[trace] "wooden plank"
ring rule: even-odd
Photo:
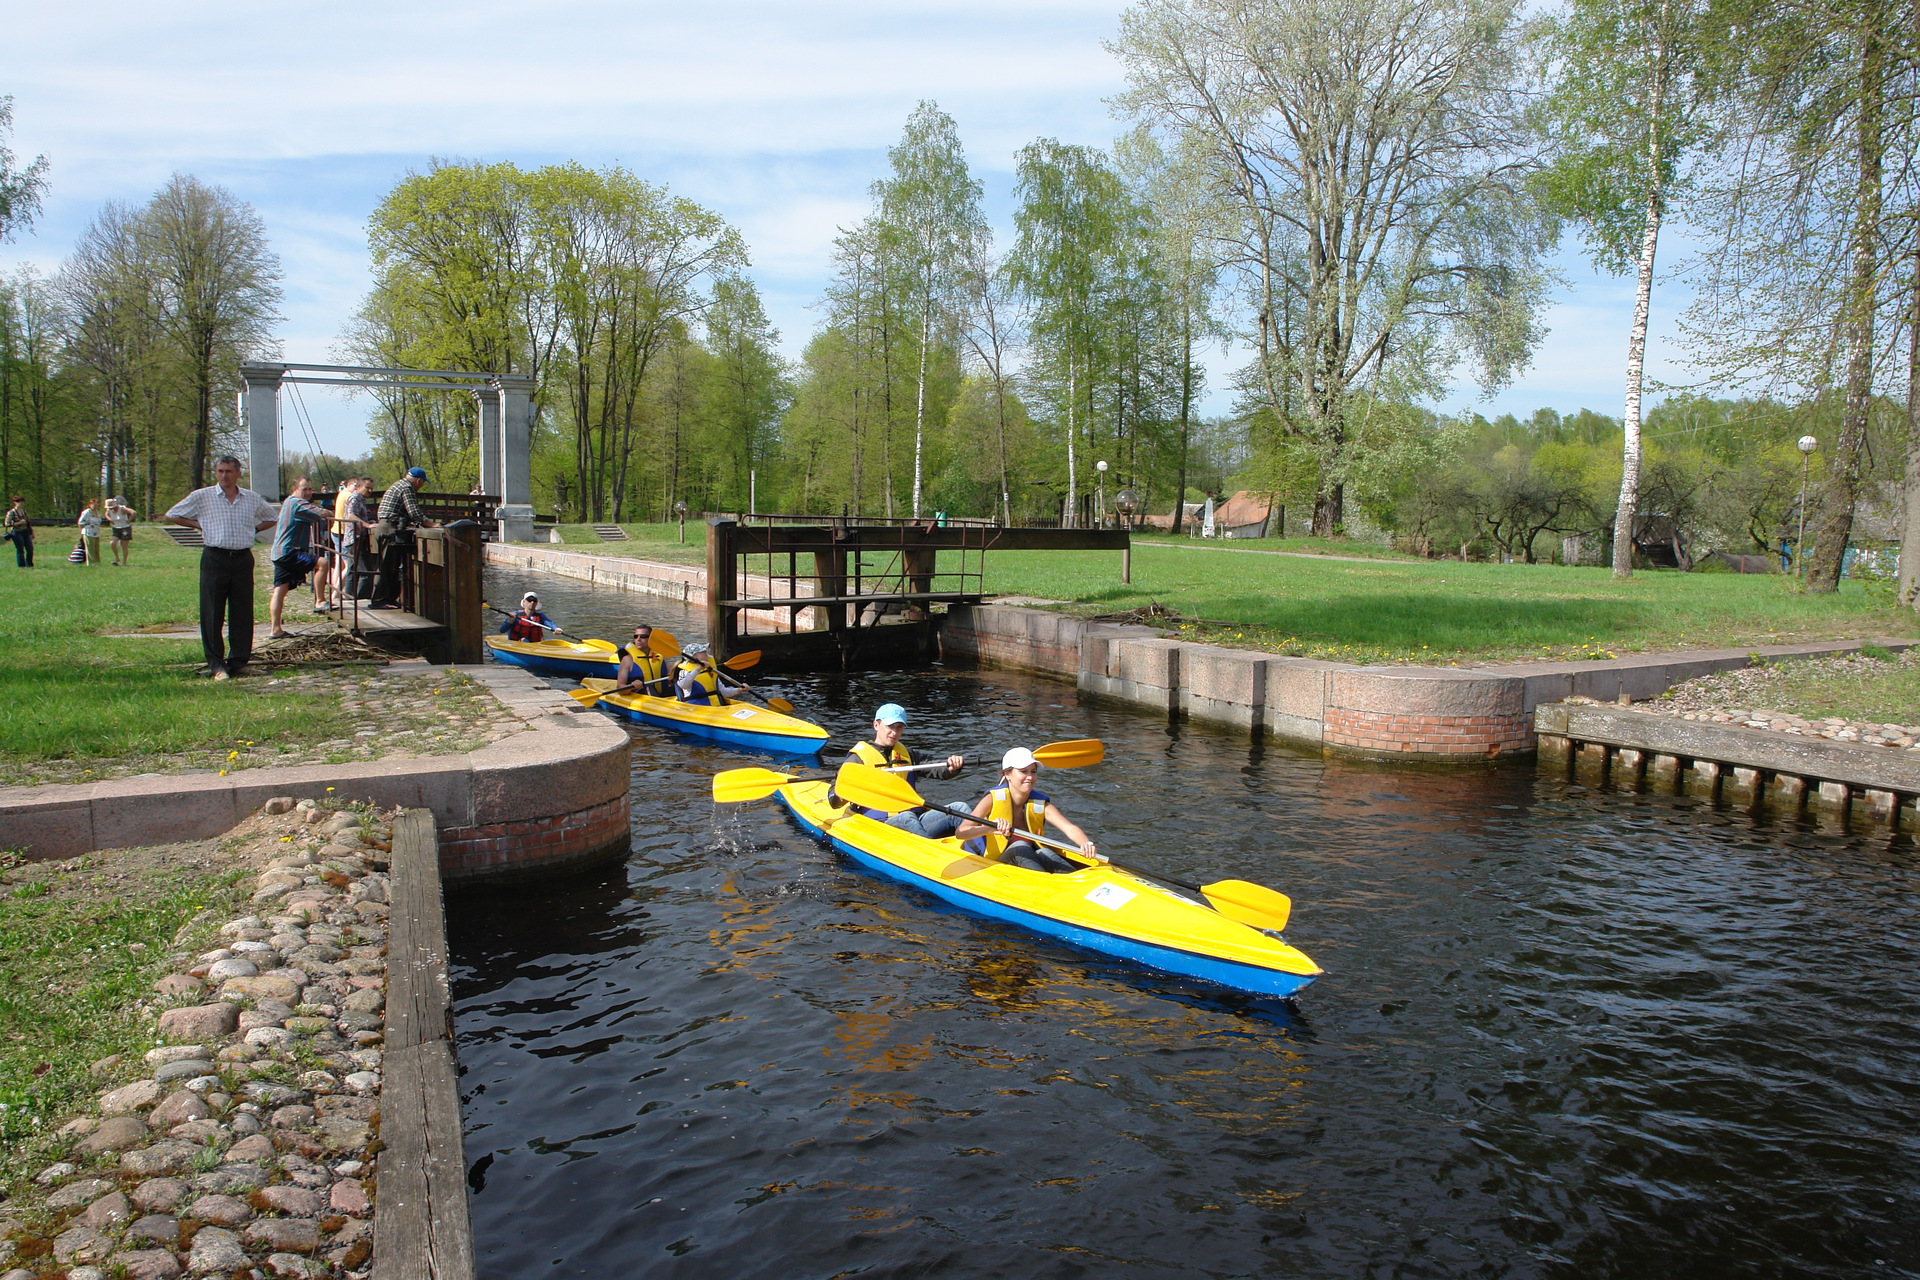
[[[1123,550],[1130,546],[1130,534],[1125,530],[992,528],[977,526],[946,527],[860,526],[837,528],[827,525],[734,526],[733,545],[738,554],[753,555],[815,552],[832,545],[849,550],[892,550],[907,547],[934,550]]]
[[[344,609],[336,619],[337,623],[345,629],[357,630],[363,633],[385,632],[392,633],[443,631],[443,625],[421,615],[401,610],[375,610],[364,607],[356,611]]]
[[[387,1009],[380,1106],[382,1149],[377,1157],[377,1202],[374,1220],[373,1280],[473,1280],[474,1263],[453,1045],[453,1021],[447,977],[447,949],[435,826],[430,811],[406,810],[394,821],[389,915]]]

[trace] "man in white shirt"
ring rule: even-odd
[[[226,455],[215,462],[216,485],[193,491],[168,511],[165,518],[170,523],[200,530],[203,537],[199,593],[201,635],[206,662],[214,681],[223,681],[240,672],[251,656],[254,624],[254,563],[252,548],[257,532],[276,526],[279,512],[255,492],[239,487],[240,462]],[[227,626],[227,642],[223,650],[222,621]]]

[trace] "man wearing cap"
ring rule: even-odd
[[[518,611],[507,619],[499,629],[510,641],[537,642],[545,640],[547,631],[557,629],[551,619],[540,610],[538,596],[529,590],[521,599]]]
[[[873,741],[856,743],[849,751],[846,761],[884,769],[917,763],[903,741],[908,715],[900,704],[888,703],[878,708],[873,719]],[[861,810],[866,816],[932,839],[939,839],[954,834],[965,820],[959,816],[936,808],[921,810],[910,809],[891,815],[875,810]],[[957,777],[966,762],[962,755],[950,755],[943,770],[924,774],[938,781]],[[910,779],[915,775],[905,774],[903,778]]]
[[[675,687],[679,700],[702,705],[723,705],[727,699],[744,692],[752,692],[749,686],[731,681],[710,660],[710,644],[701,641],[687,645],[676,671]]]
[[[414,528],[438,527],[436,522],[428,520],[415,495],[427,480],[427,472],[414,465],[384,493],[377,510],[377,532],[384,532],[385,539],[380,552],[379,573],[371,609],[398,609],[404,565],[412,545]]]
[[[1040,765],[1032,750],[1020,746],[1004,753],[1001,785],[990,790],[972,809],[976,822],[967,822],[959,834],[968,837],[985,826],[991,831],[968,841],[967,849],[996,861],[1051,874],[1069,873],[1080,868],[1060,853],[1019,837],[1023,834],[1042,835],[1047,822],[1053,824],[1089,858],[1105,862],[1083,830],[1066,818],[1047,796],[1034,789]]]

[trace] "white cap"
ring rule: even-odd
[[[1017,747],[1007,751],[1002,758],[1001,769],[1023,769],[1039,763],[1032,751],[1023,747]]]

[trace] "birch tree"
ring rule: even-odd
[[[1556,85],[1542,112],[1557,153],[1542,182],[1552,205],[1580,223],[1592,259],[1601,270],[1636,273],[1635,307],[1627,350],[1622,478],[1613,539],[1612,576],[1631,577],[1640,474],[1645,351],[1658,242],[1671,205],[1687,184],[1681,169],[1686,154],[1702,140],[1704,131],[1693,98],[1702,0],[1573,0],[1566,11],[1547,24],[1544,34],[1556,65]]]
[[[1524,113],[1515,0],[1285,0],[1256,6],[1233,0],[1145,0],[1126,12],[1114,50],[1125,63],[1129,84],[1117,105],[1151,129],[1202,152],[1213,198],[1234,212],[1231,266],[1241,286],[1256,358],[1254,380],[1282,428],[1305,437],[1320,455],[1323,485],[1315,503],[1314,532],[1328,535],[1342,524],[1350,406],[1357,391],[1438,395],[1462,358],[1488,389],[1502,384],[1522,365],[1541,332],[1536,318],[1550,278],[1541,261],[1553,238],[1528,181],[1536,166]]]

